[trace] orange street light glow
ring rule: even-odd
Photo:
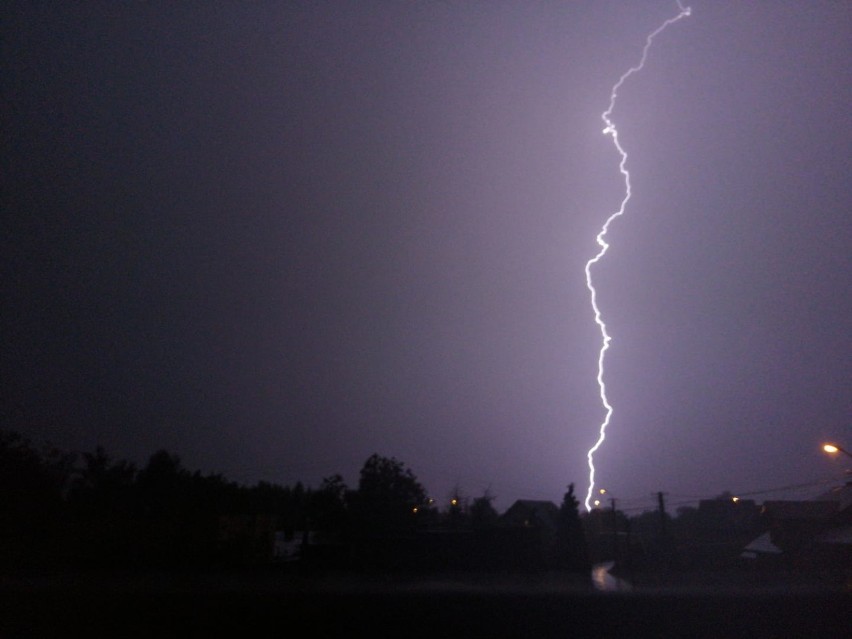
[[[831,443],[826,443],[821,447],[824,451],[830,454],[842,453],[847,456],[852,457],[852,452],[838,445]]]

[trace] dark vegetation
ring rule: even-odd
[[[557,568],[587,573],[590,565],[573,485],[553,521],[506,523],[492,506],[493,497],[486,494],[469,501],[457,494],[442,511],[410,470],[399,460],[374,454],[363,464],[357,488],[349,489],[339,474],[325,478],[319,487],[284,486],[263,482],[247,487],[217,475],[205,475],[185,469],[177,456],[164,450],[156,451],[141,469],[128,461],[112,459],[102,448],[76,455],[46,445],[39,448],[16,432],[0,432],[0,507],[3,513],[0,534],[0,564],[4,567],[84,567],[129,568],[214,566],[241,567],[298,561],[302,568],[332,568],[370,570],[538,569]]]
[[[373,455],[362,466],[357,487],[349,488],[338,474],[325,478],[317,488],[264,483],[244,487],[221,476],[190,471],[170,452],[159,450],[142,467],[110,457],[103,449],[75,455],[48,445],[37,447],[17,433],[0,431],[0,637],[90,636],[281,636],[285,629],[308,628],[313,636],[351,636],[365,633],[407,637],[548,636],[835,637],[848,621],[849,589],[752,594],[721,590],[699,596],[686,590],[600,596],[588,585],[592,563],[615,560],[616,571],[637,584],[648,575],[691,574],[708,584],[708,576],[736,566],[742,546],[765,528],[754,504],[733,502],[724,495],[701,508],[681,508],[675,518],[661,510],[631,517],[612,508],[582,514],[571,484],[560,503],[519,500],[503,514],[495,511],[489,493],[469,500],[456,491],[443,508],[431,499],[412,471],[397,459]],[[459,574],[474,575],[479,585],[509,584],[508,588],[477,589],[446,587]],[[153,573],[157,579],[127,580],[125,576]]]
[[[349,488],[339,474],[326,477],[318,487],[285,486],[264,482],[249,486],[184,468],[177,456],[164,450],[156,451],[140,469],[128,461],[112,459],[102,448],[75,455],[46,444],[38,448],[18,433],[0,430],[0,567],[105,567],[248,566],[297,563],[303,568],[337,568],[363,571],[474,570],[534,571],[563,570],[587,574],[593,562],[616,561],[618,572],[724,569],[740,566],[742,548],[768,528],[754,502],[733,502],[728,494],[702,503],[700,508],[682,507],[674,518],[661,509],[629,517],[622,511],[604,508],[581,514],[572,483],[560,504],[520,500],[502,515],[495,510],[491,494],[467,499],[458,490],[442,505],[436,502],[402,461],[374,454],[363,463],[357,488]]]
[[[0,567],[164,568],[210,566],[237,567],[287,564],[304,570],[321,569],[416,572],[445,570],[530,572],[556,570],[588,575],[591,564],[614,560],[616,573],[632,579],[642,572],[668,573],[742,568],[742,549],[768,528],[755,502],[732,500],[730,494],[702,502],[699,508],[680,507],[675,518],[666,513],[661,500],[660,510],[631,516],[607,507],[581,514],[572,483],[558,506],[550,502],[519,500],[503,514],[496,511],[489,493],[468,500],[458,490],[442,505],[430,497],[413,472],[398,460],[374,454],[363,463],[357,487],[349,488],[339,474],[326,477],[318,487],[285,486],[264,482],[249,486],[184,468],[177,456],[164,450],[156,451],[140,469],[128,461],[112,459],[103,449],[73,455],[46,444],[38,448],[17,432],[0,432]]]

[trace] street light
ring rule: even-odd
[[[825,452],[830,454],[843,453],[848,456],[852,458],[852,453],[837,445],[832,443],[825,443],[822,448]]]

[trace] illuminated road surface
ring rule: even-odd
[[[614,562],[610,561],[594,565],[592,569],[592,582],[595,589],[605,592],[628,592],[632,590],[632,586],[627,582],[610,574],[609,570],[613,567]]]

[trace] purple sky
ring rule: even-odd
[[[319,484],[320,478],[339,472],[354,487],[363,462],[374,452],[402,460],[439,501],[457,488],[472,498],[489,490],[501,510],[520,497],[560,500],[569,481],[586,492],[586,454],[604,414],[595,380],[599,340],[582,269],[596,251],[595,234],[624,197],[616,153],[600,122],[613,83],[638,60],[646,35],[678,11],[676,2],[588,2],[494,2],[10,3],[0,22],[2,110],[2,425],[76,451],[102,445],[113,455],[142,463],[159,447],[180,455],[186,466],[241,481]],[[852,447],[852,227],[849,159],[852,155],[852,4],[841,2],[714,2],[691,2],[693,13],[657,37],[644,70],[622,86],[613,116],[629,158],[634,196],[607,236],[611,249],[594,271],[601,309],[613,339],[606,361],[609,398],[615,409],[605,445],[597,452],[598,481],[627,508],[654,507],[654,492],[664,490],[673,504],[722,492],[747,493],[841,477],[849,459],[828,459],[817,447],[827,438]],[[820,493],[819,485],[803,491],[759,493],[758,500]]]

